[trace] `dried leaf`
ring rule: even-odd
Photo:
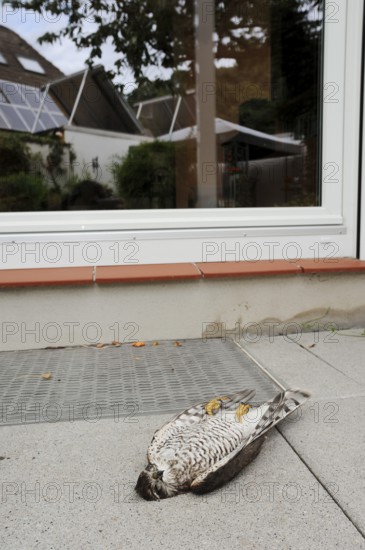
[[[107,346],[107,344],[103,343],[97,343],[95,347],[99,349],[103,348]]]
[[[315,347],[316,344],[314,342],[313,344],[308,347],[311,348]]]
[[[120,347],[121,346],[121,342],[117,341],[112,341],[112,345],[116,347]]]
[[[141,347],[145,346],[145,343],[143,342],[135,342],[131,345],[134,347]]]
[[[52,374],[50,373],[45,373],[41,375],[42,379],[46,380],[50,380],[52,378]]]
[[[152,346],[159,346],[159,342],[156,341],[152,343]]]
[[[174,346],[178,347],[182,346],[182,343],[177,341],[174,343]]]

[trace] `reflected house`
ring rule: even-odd
[[[68,175],[76,174],[81,180],[92,180],[96,183],[113,183],[109,167],[114,155],[125,155],[130,146],[151,139],[145,135],[144,128],[137,119],[133,111],[108,78],[102,65],[66,76],[49,62],[18,35],[6,27],[0,26],[0,130],[42,135],[58,134],[64,143],[72,145],[77,158],[68,169]],[[93,207],[82,192],[76,207],[80,209]],[[105,208],[118,206],[105,203],[97,206]],[[37,146],[32,145],[33,150],[37,150]],[[95,196],[95,200],[102,199]]]
[[[64,73],[57,68],[24,40],[15,32],[4,26],[0,25],[0,78],[3,80],[36,88],[40,88],[45,85],[50,81],[64,76]]]
[[[130,107],[108,78],[102,66],[97,66],[92,69],[87,69],[66,77],[55,80],[48,84],[48,91],[67,115],[67,122],[63,127],[64,141],[72,145],[77,157],[73,168],[80,178],[90,183],[79,188],[77,196],[72,197],[72,204],[68,204],[68,209],[89,209],[94,207],[90,204],[90,193],[94,193],[96,202],[95,209],[123,208],[123,203],[119,200],[111,201],[101,188],[96,185],[101,182],[113,186],[113,179],[111,171],[111,165],[115,156],[122,157],[127,153],[130,147],[152,139],[145,135],[143,127],[138,121]]]
[[[4,26],[0,26],[0,129],[34,133],[46,130],[50,128],[56,128],[67,122],[65,115],[57,106],[50,96],[46,96],[47,103],[44,107],[43,112],[38,115],[43,87],[50,81],[58,78],[65,77],[63,73],[41,55],[17,34]]]
[[[277,135],[260,131],[216,117],[215,122],[215,130],[217,142],[217,194],[219,207],[245,207],[268,206],[286,204],[297,197],[304,187],[305,161],[308,147],[299,139],[294,139],[293,134]],[[165,96],[135,103],[136,116],[156,139],[175,142],[177,148],[176,161],[176,199],[177,207],[184,208],[194,207],[197,195],[196,186],[196,145],[197,131],[195,111],[196,107],[195,92],[191,90],[183,96]]]

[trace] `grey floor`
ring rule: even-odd
[[[1,477],[0,548],[13,550],[110,549],[210,548],[296,550],[318,548],[365,549],[365,479],[364,468],[365,444],[364,432],[365,394],[365,338],[361,330],[333,333],[304,334],[295,342],[286,337],[262,338],[254,344],[243,340],[239,343],[283,385],[311,390],[312,396],[299,415],[283,423],[270,436],[258,458],[227,486],[204,497],[189,494],[158,502],[145,502],[135,495],[133,489],[137,476],[145,464],[145,453],[153,433],[171,415],[153,410],[107,418],[89,414],[80,419],[58,419],[42,414],[45,401],[41,400],[40,421],[3,424],[0,428],[0,471]],[[204,391],[216,390],[226,379],[219,376],[219,366],[231,352],[247,366],[247,358],[237,345],[230,343],[222,348],[223,342],[186,343],[177,348],[164,342],[170,370],[180,363],[186,371],[187,355],[192,367],[203,362],[206,354],[210,357],[211,371],[202,371],[192,385],[193,403],[206,377],[212,378]],[[32,402],[38,383],[28,387],[12,386],[15,398]],[[275,385],[258,374],[256,380],[261,392],[272,391]],[[61,371],[56,370],[47,390],[62,383]],[[24,374],[25,363],[15,360],[16,374]],[[164,396],[170,400],[174,390],[166,381]],[[5,393],[7,416],[11,415],[9,393]],[[105,372],[99,383],[114,384]],[[136,354],[144,365],[147,351]],[[37,399],[51,400],[42,390]],[[189,344],[200,350],[195,359]],[[105,350],[91,350],[99,359]],[[227,350],[219,356],[212,346]],[[52,396],[59,399],[60,390],[56,387]],[[186,384],[187,370],[180,384]],[[47,362],[47,371],[52,371],[52,364]],[[72,376],[80,380],[77,370]],[[8,372],[6,385],[11,385]],[[80,400],[79,391],[74,398]]]

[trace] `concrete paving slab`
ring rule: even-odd
[[[330,363],[335,368],[353,380],[361,384],[365,384],[365,371],[364,367],[365,347],[365,333],[364,329],[353,329],[351,330],[335,330],[332,332],[320,332],[316,334],[303,333],[300,344],[308,349],[310,353]]]
[[[307,349],[314,337],[313,333],[304,340],[304,333],[297,342],[305,342],[305,346],[301,347],[287,335],[273,338],[263,336],[257,342],[251,343],[241,339],[239,343],[248,352],[286,387],[299,388],[310,391],[313,399],[321,399],[341,397],[365,396],[365,368],[363,376],[356,379],[346,371],[341,372],[336,366],[332,366],[326,358],[327,347],[323,339],[323,357],[318,357],[311,352],[316,347]],[[326,334],[319,333],[321,338],[325,338]],[[356,359],[359,363],[361,355]]]
[[[278,432],[271,435],[258,458],[229,485],[205,497],[189,494],[158,502],[145,502],[134,494],[133,487],[139,473],[145,464],[145,453],[153,433],[169,416],[159,415],[133,418],[134,422],[116,422],[110,418],[93,423],[84,421],[48,423],[2,427],[0,431],[0,467],[2,496],[0,547],[5,550],[102,550],[178,548],[182,549],[205,548],[220,550],[224,547],[253,550],[305,550],[312,548],[351,550],[365,548],[363,537]],[[297,446],[308,437],[311,417],[285,429],[286,436],[294,440]],[[339,473],[333,470],[330,476],[342,487]]]
[[[336,332],[324,332],[300,335],[298,342],[291,342],[288,337],[267,338],[251,344],[244,342],[244,347],[274,376],[285,381],[286,386],[305,388],[312,392],[312,397],[302,408],[301,414],[287,419],[278,428],[296,452],[359,529],[365,534],[365,474],[363,464],[365,453],[365,438],[362,426],[365,413],[365,370],[362,365],[365,348],[364,330]],[[299,418],[302,429],[298,430],[296,425]]]
[[[363,427],[363,420],[365,416],[365,397],[349,399],[341,399],[312,401],[308,404],[305,414],[301,415],[299,430],[294,422],[284,421],[278,428],[318,479],[326,488],[345,512],[349,515],[356,526],[365,534],[365,471],[364,467],[365,447],[365,439]]]

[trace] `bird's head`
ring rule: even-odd
[[[135,489],[139,495],[143,497],[146,500],[158,500],[174,496],[179,492],[175,486],[164,479],[166,476],[164,471],[158,469],[155,464],[149,464],[139,475]]]

